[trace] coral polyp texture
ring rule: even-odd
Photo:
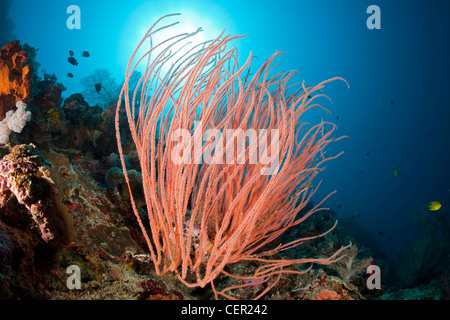
[[[296,72],[271,72],[275,60],[281,53],[277,52],[269,58],[256,70],[250,69],[254,58],[251,54],[240,67],[236,47],[230,47],[231,42],[242,37],[221,34],[218,38],[196,46],[187,44],[198,32],[181,34],[155,42],[160,31],[171,26],[162,24],[170,15],[158,20],[149,30],[129,60],[125,81],[116,111],[116,131],[125,179],[132,195],[131,177],[127,173],[122,146],[119,122],[124,108],[140,162],[148,218],[144,219],[133,197],[131,198],[134,212],[147,243],[148,249],[158,275],[174,272],[180,281],[188,287],[204,287],[211,284],[216,298],[222,297],[234,299],[233,289],[270,283],[254,297],[259,299],[278,283],[283,274],[304,274],[311,268],[311,264],[328,265],[339,261],[349,245],[341,247],[327,257],[306,257],[288,260],[277,257],[279,253],[328,234],[334,227],[322,233],[274,245],[274,241],[289,229],[303,223],[310,217],[321,210],[322,201],[303,214],[299,215],[315,193],[319,184],[314,185],[316,175],[323,170],[325,162],[337,156],[326,157],[323,151],[328,144],[339,139],[332,137],[335,127],[333,123],[323,122],[310,126],[302,119],[308,110],[320,106],[316,101],[324,95],[320,92],[328,82],[345,79],[335,77],[313,86],[291,83]],[[251,132],[259,136],[259,142],[236,141],[241,148],[234,149],[235,137],[224,139],[227,132],[238,134]],[[259,267],[251,271],[233,274],[228,270],[231,264],[255,262]],[[214,283],[217,278],[224,275],[233,279],[237,282],[219,290]],[[129,81],[136,70],[144,70],[135,92],[130,92]],[[293,268],[294,265],[302,265],[303,269]],[[256,153],[260,159],[254,161]],[[269,156],[272,162],[265,162]],[[339,296],[325,295],[334,298]]]

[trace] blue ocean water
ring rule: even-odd
[[[333,191],[338,191],[323,205],[336,211],[338,219],[356,219],[378,246],[380,254],[395,261],[398,248],[406,248],[422,236],[414,221],[414,217],[434,214],[449,215],[450,197],[450,91],[448,87],[450,34],[450,23],[447,17],[450,10],[450,2],[443,0],[424,1],[418,0],[349,0],[289,1],[247,0],[199,1],[193,0],[153,1],[21,0],[3,1],[9,7],[8,16],[12,21],[10,38],[1,39],[1,45],[14,38],[39,49],[37,57],[42,69],[55,74],[67,88],[64,97],[83,90],[80,79],[101,68],[108,69],[118,83],[122,83],[128,59],[141,38],[154,21],[163,15],[176,12],[182,15],[170,19],[180,22],[181,30],[191,32],[200,27],[204,28],[201,37],[212,40],[224,29],[230,34],[247,34],[246,37],[235,42],[243,60],[252,52],[262,62],[277,50],[288,53],[279,58],[283,70],[300,70],[299,78],[311,85],[339,75],[348,81],[350,89],[342,82],[330,83],[323,91],[333,99],[333,105],[324,100],[323,104],[332,114],[319,114],[326,120],[335,122],[338,126],[337,134],[350,137],[333,144],[327,149],[330,154],[345,152],[340,158],[327,163],[327,168],[319,177],[324,180],[314,200],[318,201]],[[81,29],[68,29],[66,22],[70,15],[66,9],[71,5],[77,5],[81,10]],[[366,23],[370,15],[366,9],[371,5],[377,5],[381,11],[381,29],[369,29]],[[427,204],[438,200],[443,206],[438,212],[427,211]],[[69,50],[73,50],[80,65],[70,65],[67,60]],[[81,51],[89,51],[90,58],[81,57]],[[72,73],[74,77],[68,78],[66,73]],[[309,121],[318,121],[315,115]]]

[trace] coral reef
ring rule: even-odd
[[[291,274],[284,274],[279,281],[278,285],[267,294],[264,298],[270,300],[350,300],[373,299],[381,295],[383,290],[368,290],[366,284],[366,280],[368,276],[366,273],[366,267],[369,263],[370,258],[356,259],[358,252],[357,246],[353,244],[350,250],[346,250],[346,256],[341,260],[328,266],[311,266],[310,270],[301,275]],[[249,299],[267,289],[270,284],[249,279],[244,281],[245,285],[234,291],[234,297],[241,299]],[[229,272],[240,272],[246,274],[251,274],[253,270],[261,267],[261,264],[253,262],[251,263],[238,263],[230,267]],[[217,289],[221,289],[224,286],[231,286],[242,285],[242,283],[236,280],[231,280],[221,279]],[[322,241],[331,245],[330,240],[322,239]],[[321,254],[326,254],[326,250]],[[276,280],[272,279],[268,282]]]
[[[76,168],[65,155],[52,151],[46,151],[41,154],[34,145],[20,145],[13,147],[7,145],[0,148],[0,280],[2,284],[0,292],[0,299],[24,298],[43,299],[55,298],[70,299],[110,298],[115,299],[137,299],[143,291],[141,283],[148,281],[151,270],[133,257],[143,253],[141,247],[142,239],[136,231],[137,226],[125,222],[129,220],[130,208],[113,189],[102,189],[92,177],[87,176]],[[67,277],[66,268],[71,265],[77,265],[81,268],[83,286],[81,290],[74,292],[68,289],[65,284]],[[141,274],[136,273],[135,268],[141,268]],[[24,273],[24,268],[30,271]]]
[[[57,78],[50,78],[47,80],[39,81],[36,86],[36,95],[33,96],[33,104],[38,105],[42,112],[45,112],[53,108],[59,107],[61,103],[61,95],[64,88],[60,85],[57,85],[55,79]]]
[[[63,85],[52,75],[44,74],[43,80],[35,74],[40,64],[36,61],[36,49],[23,44],[19,71],[26,80],[27,108],[31,114],[31,119],[19,135],[11,134],[10,145],[0,146],[0,299],[137,299],[160,300],[209,299],[214,297],[214,290],[208,285],[203,288],[189,288],[182,284],[174,274],[159,275],[148,255],[148,248],[130,201],[132,195],[139,215],[148,216],[143,195],[140,162],[129,130],[121,130],[120,135],[124,150],[124,167],[130,183],[130,194],[117,150],[116,138],[114,130],[115,108],[102,108],[89,105],[82,94],[74,94],[62,100]],[[265,292],[264,299],[333,299],[346,300],[372,297],[372,293],[364,291],[364,269],[370,256],[354,245],[333,268],[315,265],[310,270],[298,268],[300,274],[283,274],[272,289],[276,276],[270,276],[267,283],[254,279],[229,279],[223,275],[214,282],[218,291],[231,286],[239,286],[232,295],[245,300]],[[337,216],[330,212],[320,212],[292,229],[282,238],[276,237],[260,249],[270,251],[281,244],[301,237],[313,237],[333,228]],[[274,254],[273,258],[282,260],[306,257],[329,257],[346,243],[333,232],[321,238],[304,242],[292,250]],[[227,266],[228,273],[249,275],[255,274],[262,264],[256,261],[242,261]],[[69,289],[66,284],[68,277],[67,268],[75,265],[81,269],[81,289]],[[182,227],[185,233],[191,231],[192,247],[198,251],[200,246],[200,224],[195,220],[191,226],[186,221]],[[129,125],[126,114],[119,110],[119,126]],[[315,204],[310,203],[298,214],[300,218],[315,208]],[[195,282],[195,277],[190,273],[185,280]],[[192,214],[192,202],[186,212]],[[13,104],[5,112],[15,109]],[[208,233],[215,228],[208,226]]]
[[[121,185],[122,198],[126,200],[130,199],[129,189],[125,179],[125,175],[122,169],[118,167],[112,167],[106,172],[105,179],[106,183],[110,185]],[[132,192],[136,199],[143,198],[142,181],[142,174],[134,169],[129,169],[131,170],[127,170],[127,174]],[[146,201],[143,199],[141,199],[141,203],[144,203]]]
[[[77,156],[70,150],[63,149],[38,151],[34,145],[19,145],[14,147],[6,146],[0,148],[2,175],[9,182],[1,188],[0,229],[0,278],[1,284],[0,297],[4,299],[22,298],[45,299],[147,299],[151,300],[210,299],[214,296],[211,288],[193,290],[182,285],[174,275],[156,276],[154,268],[147,259],[144,240],[134,217],[129,200],[125,199],[119,189],[107,185],[105,174],[98,174],[118,167],[110,167],[117,164],[117,155],[113,154],[103,160]],[[280,280],[277,286],[268,292],[264,299],[360,299],[359,289],[349,290],[332,270],[314,269],[302,276],[285,274]],[[74,264],[81,269],[82,289],[74,290],[68,289],[65,282],[67,278],[66,268]],[[236,291],[234,295],[245,299],[265,290],[269,284],[254,283]],[[252,273],[260,266],[256,263],[236,263],[229,271]],[[326,253],[331,247],[340,245],[332,236],[316,243]],[[321,217],[302,227],[314,232],[327,227],[320,222]],[[233,284],[221,277],[217,287]],[[357,264],[344,264],[348,272],[356,275],[359,271],[348,271]],[[129,164],[131,172],[134,160],[130,158]],[[124,174],[119,170],[118,183]],[[23,274],[24,267],[31,271]]]

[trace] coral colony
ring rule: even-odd
[[[142,170],[142,178],[148,214],[145,224],[132,196],[133,209],[145,238],[158,276],[173,271],[180,281],[189,287],[211,285],[215,295],[230,298],[229,290],[271,282],[257,297],[261,297],[278,282],[283,273],[302,274],[307,272],[311,263],[327,265],[338,261],[347,245],[326,258],[276,259],[275,254],[299,245],[308,240],[326,235],[332,228],[323,234],[294,240],[270,249],[266,247],[288,229],[300,224],[319,210],[320,203],[303,216],[297,217],[317,189],[313,185],[313,180],[325,162],[335,157],[324,157],[323,149],[333,140],[334,124],[324,122],[307,129],[300,116],[316,105],[316,99],[323,95],[316,93],[327,83],[341,78],[334,78],[310,87],[303,85],[293,87],[288,83],[295,72],[269,74],[275,59],[280,53],[273,54],[259,69],[250,74],[251,54],[242,66],[238,65],[236,49],[226,46],[240,36],[221,36],[201,46],[195,46],[186,53],[177,55],[177,45],[183,44],[197,33],[175,35],[166,42],[154,43],[141,57],[136,54],[158,31],[167,27],[158,25],[166,16],[157,21],[149,30],[131,57],[127,68],[126,79],[116,113],[116,127],[123,170],[126,172],[119,128],[121,105],[123,96],[129,128],[135,144]],[[268,157],[269,148],[253,141],[243,144],[241,150],[234,150],[234,138],[227,141],[218,137],[220,132],[240,132],[250,130],[270,141],[272,151],[279,150],[277,169],[272,175],[262,174],[265,163],[248,161],[255,154]],[[241,261],[254,261],[261,265],[249,274],[232,274],[224,270],[226,266]],[[135,93],[129,91],[127,82],[142,62],[146,67]],[[213,281],[222,274],[244,282],[217,291]],[[216,142],[207,151],[212,163],[201,163],[200,158],[214,138]],[[223,158],[223,150],[230,151],[236,159]],[[294,264],[307,265],[303,270],[289,269]],[[195,141],[200,141],[199,153],[194,150]],[[124,174],[132,195],[129,178]]]
[[[12,131],[17,133],[21,133],[27,122],[31,121],[31,112],[26,111],[26,104],[20,100],[16,105],[17,109],[16,111],[7,111],[5,118],[0,123],[0,144],[5,144],[9,142],[9,136]]]

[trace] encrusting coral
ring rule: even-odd
[[[8,208],[8,204],[14,199],[26,208],[39,229],[43,240],[47,242],[55,238],[55,236],[51,229],[62,229],[61,223],[53,213],[53,208],[52,197],[48,197],[51,193],[53,181],[50,179],[50,175],[46,167],[42,165],[40,155],[34,145],[20,145],[12,148],[8,147],[2,147],[2,153],[7,153],[0,161],[0,213],[7,214],[5,211],[12,212]]]

